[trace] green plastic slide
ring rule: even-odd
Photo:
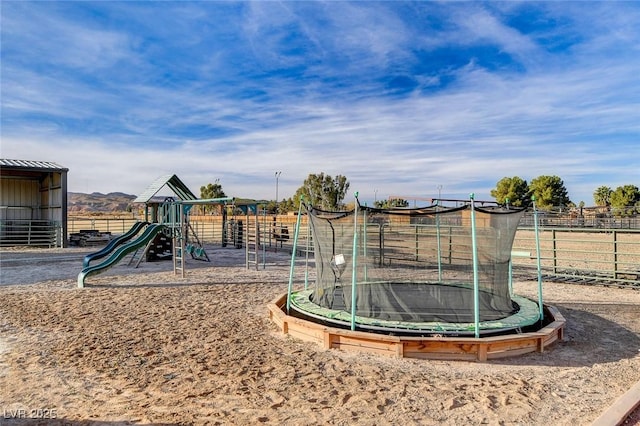
[[[114,250],[137,235],[141,229],[148,225],[148,222],[136,222],[127,233],[119,236],[109,242],[105,247],[98,251],[90,254],[86,255],[83,262],[83,269],[89,266],[91,262],[103,258],[107,256]]]
[[[122,245],[110,254],[105,260],[98,264],[91,266],[84,267],[82,271],[78,276],[78,287],[83,289],[85,279],[90,276],[99,274],[105,271],[119,262],[129,254],[141,248],[143,248],[159,234],[168,228],[164,225],[160,224],[150,224],[140,236],[134,240]]]

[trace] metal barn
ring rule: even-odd
[[[0,159],[0,246],[34,246],[67,247],[67,177],[68,169],[53,162],[21,160]]]

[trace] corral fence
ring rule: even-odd
[[[204,244],[222,244],[224,238],[226,244],[232,233],[228,228],[231,223],[246,228],[249,220],[255,220],[255,217],[237,216],[228,218],[227,229],[223,229],[222,216],[207,215],[199,216],[191,215],[189,222],[192,228],[197,235],[199,240]],[[291,252],[292,241],[296,220],[296,216],[281,216],[277,217],[260,215],[258,219],[261,235],[259,239],[269,247],[283,249],[288,247]],[[95,231],[117,235],[126,233],[140,219],[132,218],[68,218],[68,229],[69,235],[83,231]],[[241,232],[232,232],[244,239],[240,246],[245,242],[246,233]],[[235,244],[227,244],[231,248]]]
[[[0,247],[25,246],[61,247],[63,239],[61,222],[41,220],[2,220],[0,223]]]
[[[599,214],[577,214],[573,212],[545,211],[538,211],[539,225],[547,227],[574,228],[601,229],[640,229],[640,215],[636,214],[626,216],[618,215],[610,212]],[[527,211],[520,222],[520,227],[534,226],[534,215],[532,211]]]
[[[69,235],[79,233],[83,231],[95,231],[117,235],[126,233],[140,219],[132,218],[68,218],[68,231]]]
[[[539,226],[540,262],[541,270],[546,281],[557,281],[587,284],[606,284],[631,287],[640,289],[640,227],[629,226],[635,223],[619,219],[607,222],[608,227],[581,227],[575,226],[561,227],[555,222],[542,218]],[[513,258],[514,274],[522,276],[535,277],[537,268],[535,233],[529,216],[525,216],[519,226],[513,246]],[[296,216],[259,216],[262,243],[268,248],[292,252]],[[121,219],[93,219],[71,218],[68,222],[69,234],[83,230],[97,230],[101,232],[109,232],[115,235],[127,232],[137,220],[133,218]],[[222,221],[220,216],[193,216],[190,222],[199,239],[205,244],[221,244],[223,236]],[[311,245],[306,243],[307,229],[305,217],[302,219],[298,249],[303,251]],[[423,225],[416,225],[416,234],[430,235],[419,228]],[[277,238],[282,235],[283,230],[287,231],[289,239]],[[235,220],[246,220],[242,215]]]
[[[584,284],[611,284],[640,288],[640,229],[613,229],[563,228],[559,227],[549,228],[542,227],[539,231],[540,257],[541,269],[545,278],[550,280]],[[533,227],[520,227],[517,231],[513,247],[513,267],[531,271],[537,268],[535,232]]]

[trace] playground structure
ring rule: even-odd
[[[172,258],[174,274],[180,272],[184,278],[185,268],[185,254],[190,255],[192,259],[210,262],[208,255],[188,221],[188,211],[190,207],[172,199],[168,199],[160,205],[161,215],[159,221],[151,223],[146,221],[138,222],[126,233],[112,240],[102,249],[84,257],[83,268],[78,277],[78,287],[84,287],[86,278],[104,272],[130,255],[129,264],[135,263],[136,268],[143,260],[160,260],[164,258]],[[94,261],[105,259],[97,263]]]
[[[517,225],[524,210],[496,204],[478,207],[472,198],[454,207],[446,207],[436,204],[421,208],[376,209],[360,206],[356,198],[356,209],[348,212],[327,212],[302,204],[308,220],[314,255],[315,283],[305,282],[303,290],[293,291],[293,279],[299,223],[296,227],[288,292],[269,305],[271,319],[286,333],[327,347],[421,358],[484,360],[535,351],[543,351],[546,346],[562,338],[564,320],[556,309],[543,304],[541,274],[538,270],[538,301],[513,294],[511,266],[512,245]]]
[[[145,203],[145,220],[135,223],[129,231],[111,241],[102,249],[85,257],[82,270],[78,276],[78,287],[83,288],[87,277],[104,272],[131,254],[129,264],[135,263],[136,268],[144,258],[148,261],[154,260],[173,259],[173,273],[185,277],[185,258],[189,255],[192,259],[211,262],[208,255],[189,219],[193,206],[212,206],[218,209],[218,213],[223,218],[221,247],[245,248],[246,267],[257,267],[260,263],[261,231],[259,216],[259,206],[266,202],[228,197],[209,199],[199,199],[174,175],[167,175],[159,178],[134,200],[135,203]],[[176,196],[157,198],[156,194],[166,185]],[[262,264],[265,265],[265,248],[262,244]],[[262,221],[266,223],[266,214]]]

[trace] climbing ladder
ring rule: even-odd
[[[247,214],[246,227],[246,242],[245,246],[246,250],[246,268],[249,269],[253,267],[258,270],[259,261],[260,239],[260,227],[257,214],[252,218]]]
[[[244,238],[243,234],[245,225],[243,220],[233,218],[224,222],[222,234],[222,246],[225,247],[229,246],[237,248],[237,249],[242,248]]]
[[[174,275],[179,273],[183,279],[185,275],[185,257],[188,253],[192,259],[210,262],[210,259],[203,245],[193,227],[189,221],[188,213],[191,206],[188,206],[182,213],[179,219],[179,223],[173,222],[173,263]]]
[[[177,275],[179,271],[182,278],[186,277],[185,276],[185,262],[184,258],[185,248],[185,239],[182,234],[182,232],[177,232],[176,233],[174,229],[173,238],[173,270],[175,275]]]

